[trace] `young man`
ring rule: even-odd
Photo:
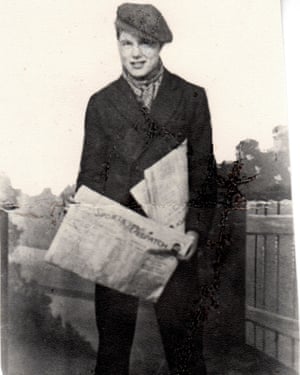
[[[212,149],[210,118],[207,100],[204,89],[189,83],[167,71],[160,58],[160,51],[164,44],[172,41],[172,34],[165,20],[159,11],[151,5],[144,5],[127,3],[120,6],[117,11],[116,27],[118,44],[123,71],[121,77],[91,97],[86,111],[85,133],[80,172],[78,177],[77,188],[84,185],[142,214],[142,210],[130,193],[130,189],[144,178],[144,171],[187,139],[188,147],[189,207],[186,219],[186,231],[194,235],[194,243],[187,256],[180,259],[180,263],[155,308],[168,364],[172,374],[180,374],[201,375],[206,373],[202,355],[201,326],[197,335],[190,336],[187,328],[193,307],[199,291],[197,276],[197,251],[206,241],[216,199],[215,166]],[[97,325],[99,333],[99,348],[95,374],[108,375],[124,375],[129,373],[129,358],[134,333],[138,304],[138,300],[97,284],[95,295]],[[185,351],[189,361],[182,361]]]

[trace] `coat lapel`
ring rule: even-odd
[[[179,100],[180,102],[181,93],[176,84],[177,80],[175,78],[170,72],[165,69],[163,79],[161,85],[159,89],[156,97],[152,104],[150,116],[154,118],[160,126],[164,126],[178,107]]]
[[[141,127],[140,124],[144,122],[144,119],[141,106],[137,101],[133,92],[124,78],[121,76],[115,83],[111,88],[109,93],[110,95],[109,99],[112,103],[118,112],[129,121],[131,126],[137,131],[139,131]]]
[[[137,159],[155,142],[156,147],[159,146],[160,138],[163,138],[161,143],[166,147],[166,142],[170,143],[171,149],[176,144],[172,137],[166,136],[167,123],[178,106],[182,92],[177,87],[175,77],[165,69],[162,82],[152,106],[150,113],[146,113],[136,99],[132,90],[124,78],[120,77],[111,88],[109,100],[114,106],[119,113],[129,121],[124,122],[124,126],[128,126],[127,133],[130,139],[136,139],[134,154],[134,158]],[[126,135],[124,141],[129,140]],[[154,131],[150,128],[154,126]]]

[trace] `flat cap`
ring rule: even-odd
[[[118,7],[117,12],[116,27],[124,30],[125,31],[134,32],[145,37],[153,39],[162,43],[167,43],[172,41],[173,37],[171,32],[164,18],[157,8],[150,4],[124,3]]]

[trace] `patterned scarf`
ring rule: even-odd
[[[157,68],[154,70],[151,78],[144,80],[138,80],[133,77],[123,68],[123,76],[124,78],[132,89],[139,103],[140,103],[150,111],[152,103],[156,96],[159,88],[162,81],[164,69],[162,64],[160,60]]]

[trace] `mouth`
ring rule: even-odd
[[[142,69],[144,67],[145,61],[141,61],[137,62],[132,62],[130,63],[133,68],[136,69]]]

